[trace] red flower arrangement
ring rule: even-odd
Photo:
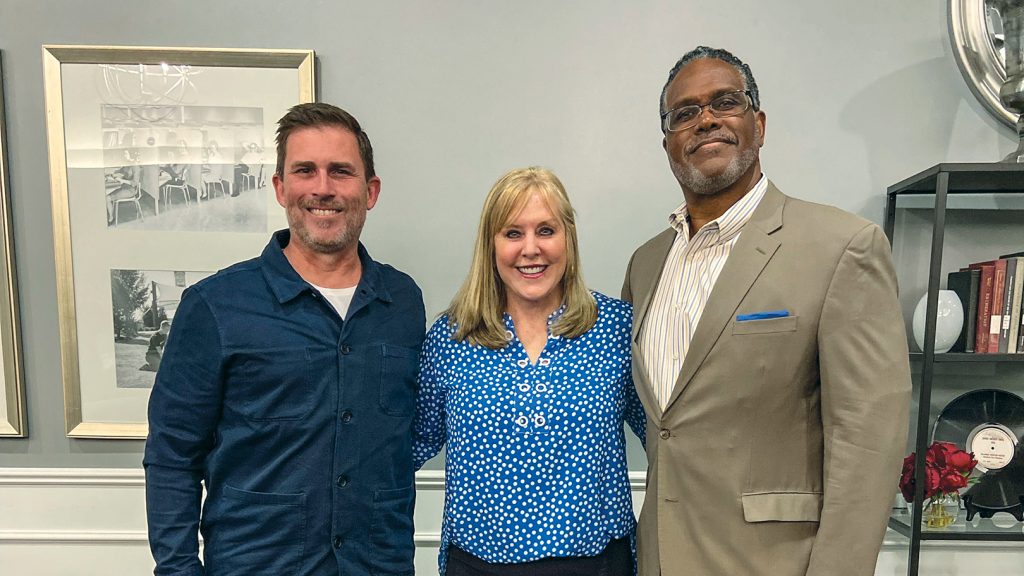
[[[959,449],[954,443],[936,441],[928,447],[925,457],[925,479],[924,498],[930,501],[949,495],[959,502],[959,490],[968,486],[970,474],[978,463],[972,454]],[[899,487],[905,499],[909,502],[913,502],[915,489],[915,452],[904,458]]]

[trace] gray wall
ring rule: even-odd
[[[352,2],[311,0],[223,2],[0,0],[0,46],[4,59],[14,229],[19,273],[30,439],[0,441],[0,467],[135,467],[141,460],[142,442],[68,440],[64,435],[54,266],[40,48],[43,43],[315,49],[319,57],[320,98],[347,108],[362,120],[375,144],[383,187],[381,202],[370,216],[364,239],[375,256],[411,273],[423,287],[430,315],[442,309],[464,276],[482,197],[500,174],[513,167],[542,163],[561,175],[578,209],[585,274],[592,288],[615,296],[631,250],[661,229],[680,198],[660,145],[656,102],[668,69],[679,55],[700,42],[729,48],[750,63],[759,82],[768,119],[763,164],[766,173],[788,194],[835,205],[881,222],[885,186],[941,161],[991,161],[1012,150],[1011,132],[989,116],[965,86],[948,47],[944,3],[931,0],[828,2],[816,0],[710,2],[578,0],[561,2],[539,1]]]

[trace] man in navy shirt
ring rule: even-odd
[[[260,257],[233,265],[187,289],[177,311],[151,398],[145,459],[149,538],[158,576],[187,576],[231,574],[299,576],[413,574],[413,522],[414,484],[411,436],[417,357],[424,336],[425,316],[420,290],[409,276],[373,260],[358,240],[367,214],[379,196],[381,181],[374,173],[371,144],[356,119],[341,109],[325,104],[304,104],[292,108],[279,122],[277,168],[272,180],[278,201],[286,210],[289,228],[275,233]],[[199,561],[197,531],[204,536],[203,562]]]

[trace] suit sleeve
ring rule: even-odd
[[[633,305],[633,300],[631,282],[631,272],[633,261],[635,258],[635,251],[629,261],[622,286],[620,299]]]
[[[824,438],[824,494],[820,522],[810,559],[807,576],[859,576],[873,574],[897,484],[901,454],[906,444],[911,384],[905,328],[897,294],[897,283],[888,242],[880,229],[872,223],[855,234],[840,258],[823,304],[818,333],[821,392],[821,414]]]
[[[156,565],[155,576],[203,576],[204,569],[198,557],[198,533],[205,460],[213,445],[222,405],[221,362],[221,344],[214,316],[204,298],[194,290],[187,290],[179,304],[149,402],[149,430],[143,462],[146,474],[146,504],[150,546]]]

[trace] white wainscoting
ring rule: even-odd
[[[151,574],[153,565],[147,545],[144,505],[144,476],[140,469],[56,469],[0,468],[0,574],[14,576],[140,576]],[[999,576],[1024,573],[1024,547],[1019,543],[925,543],[923,547],[921,573],[930,576]],[[444,485],[442,471],[425,471],[417,474],[416,542],[417,548],[416,565],[418,575],[435,576]],[[889,532],[878,562],[875,576],[902,576],[906,574],[906,539]],[[631,477],[637,511],[643,499],[643,473],[633,473]]]

